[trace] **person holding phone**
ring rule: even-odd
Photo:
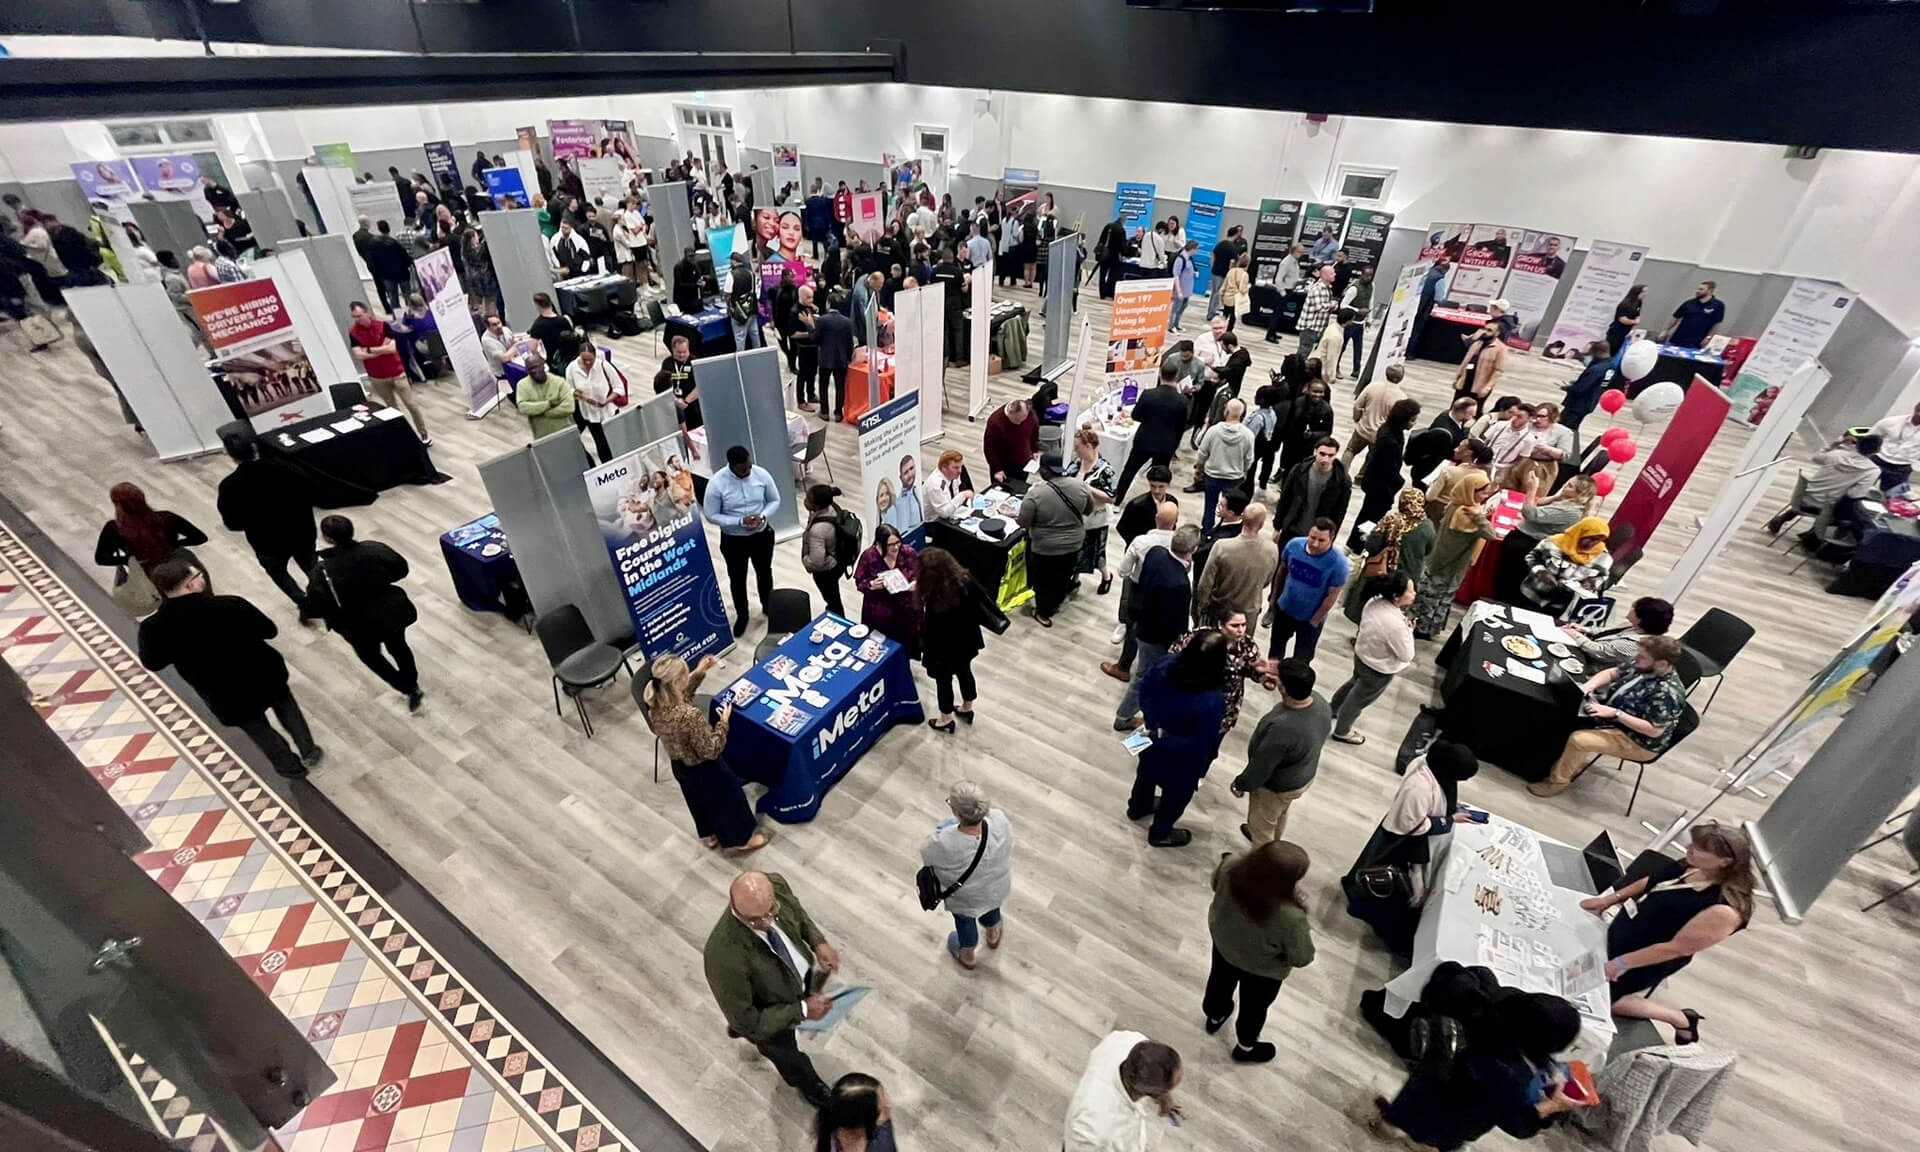
[[[733,706],[730,698],[722,704],[712,724],[707,721],[704,704],[696,702],[695,691],[716,662],[712,655],[705,656],[691,669],[678,655],[666,654],[652,661],[652,676],[643,690],[650,726],[670,755],[672,772],[690,812],[696,833],[705,846],[743,853],[754,851],[772,841],[771,835],[757,830],[755,816],[744,795],[742,784],[723,758]]]
[[[779,490],[768,471],[755,464],[747,447],[735,444],[726,450],[727,469],[715,472],[706,492],[703,511],[721,529],[721,552],[724,559],[736,614],[732,627],[736,638],[745,632],[748,618],[747,595],[748,566],[752,566],[763,613],[773,590],[771,565],[775,537],[769,520],[780,504]]]

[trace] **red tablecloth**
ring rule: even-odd
[[[869,362],[866,349],[857,352],[848,372],[843,422],[856,425],[869,406]],[[894,398],[895,372],[893,357],[884,357],[880,375],[880,399],[883,403]]]

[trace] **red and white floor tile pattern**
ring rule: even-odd
[[[339,1081],[274,1136],[283,1152],[517,1152],[536,1149],[619,1152],[625,1142],[590,1106],[319,840],[279,804],[275,795],[87,610],[4,525],[0,525],[0,652],[35,692],[37,709],[95,777],[143,828],[154,847],[136,861],[196,917],[328,1060]],[[169,1133],[197,1146],[206,1120],[175,1102],[163,1114]]]

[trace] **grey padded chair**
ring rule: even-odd
[[[624,655],[619,649],[597,640],[578,607],[568,604],[537,617],[534,627],[550,665],[556,715],[562,715],[559,697],[562,689],[573,699],[586,736],[592,738],[594,730],[581,698],[581,692],[612,681],[626,665]]]

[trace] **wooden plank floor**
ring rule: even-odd
[[[1390,1055],[1357,1018],[1356,999],[1390,972],[1339,908],[1337,881],[1377,820],[1392,789],[1391,750],[1434,682],[1427,653],[1360,722],[1367,747],[1329,746],[1314,789],[1295,807],[1288,834],[1308,849],[1320,960],[1288,981],[1266,1028],[1281,1054],[1267,1069],[1231,1065],[1225,1039],[1202,1034],[1198,1002],[1208,958],[1206,873],[1217,854],[1243,846],[1225,781],[1244,761],[1245,735],[1273,698],[1258,688],[1186,820],[1197,839],[1184,851],[1153,850],[1121,813],[1132,764],[1107,724],[1120,687],[1100,675],[1114,606],[1087,589],[1046,632],[1023,618],[981,660],[980,723],[950,739],[920,727],[890,733],[831,795],[814,823],[787,829],[751,866],[782,871],[843,952],[847,978],[879,990],[815,1054],[826,1076],[869,1070],[889,1083],[903,1146],[919,1149],[1050,1148],[1086,1052],[1111,1027],[1137,1028],[1180,1047],[1188,1062],[1186,1147],[1218,1149],[1269,1147],[1364,1148],[1342,1108],[1397,1081]],[[621,684],[593,701],[598,739],[554,716],[537,642],[501,617],[466,612],[453,596],[435,538],[489,508],[475,466],[529,436],[511,410],[468,422],[451,379],[424,391],[448,485],[394,491],[355,515],[362,536],[390,542],[412,562],[426,709],[414,717],[329,634],[301,629],[238,538],[218,530],[212,501],[223,458],[162,465],[120,419],[110,393],[66,343],[46,355],[14,357],[0,414],[0,487],[74,556],[88,557],[114,482],[129,479],[215,535],[202,554],[223,590],[248,596],[279,620],[296,690],[330,757],[312,780],[699,1139],[726,1152],[803,1146],[804,1109],[748,1047],[727,1041],[701,976],[699,948],[741,863],[701,849],[672,782],[651,782],[651,739]],[[1800,928],[1784,927],[1764,907],[1753,928],[1694,964],[1665,995],[1705,1012],[1709,1040],[1739,1051],[1741,1072],[1709,1139],[1720,1150],[1910,1149],[1920,1142],[1920,1106],[1904,1081],[1920,1013],[1911,979],[1920,899],[1905,898],[1864,917],[1855,909],[1907,875],[1895,846],[1857,860]],[[1755,522],[1741,532],[1682,607],[1680,626],[1718,604],[1758,625],[1697,736],[1650,772],[1633,820],[1621,815],[1632,779],[1597,770],[1557,801],[1540,801],[1493,768],[1465,788],[1466,798],[1576,844],[1607,828],[1629,852],[1646,842],[1638,819],[1664,823],[1695,799],[1858,624],[1866,602],[1825,596],[1818,564],[1790,576],[1795,559],[1768,547]],[[1005,948],[965,974],[942,953],[947,917],[921,913],[910,891],[918,841],[943,813],[944,784],[962,775],[983,781],[1016,823],[1020,840]],[[1729,426],[1622,590],[1644,595],[1683,546],[1745,437]],[[946,439],[980,471],[979,428],[961,412],[965,374],[951,371]],[[1346,676],[1352,625],[1335,615],[1317,661],[1327,694]],[[1548,400],[1565,370],[1518,356],[1506,390]],[[1449,369],[1417,362],[1409,387],[1431,410],[1446,397]],[[842,488],[855,489],[854,434],[835,426],[827,447]],[[780,585],[811,588],[792,545],[775,558]],[[615,346],[623,362],[644,364],[657,355],[651,335]],[[1252,338],[1256,380],[1286,351]],[[721,673],[739,671],[763,625],[759,620]],[[1011,373],[991,382],[996,400],[1028,391]],[[1083,290],[1082,305],[1102,332],[1107,308]],[[1748,818],[1763,802],[1735,800],[1722,818]],[[1334,389],[1342,436],[1350,381]]]

